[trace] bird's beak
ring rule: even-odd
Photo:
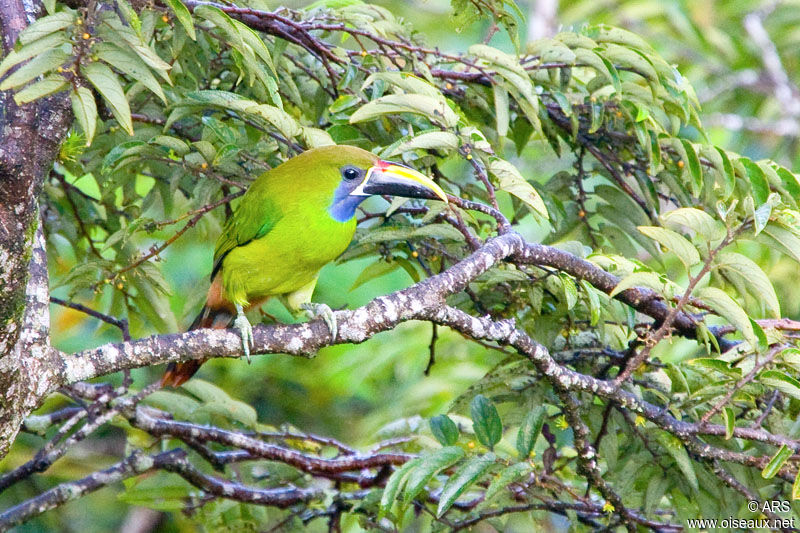
[[[369,168],[363,181],[350,195],[354,196],[389,195],[412,198],[435,199],[440,199],[446,203],[448,202],[445,192],[430,178],[411,168],[387,161],[380,160],[373,166]]]

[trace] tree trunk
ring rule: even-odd
[[[49,321],[47,310],[48,297],[46,257],[44,253],[44,240],[40,232],[37,240],[38,214],[37,203],[44,179],[52,167],[61,143],[73,119],[66,92],[26,105],[17,106],[10,91],[0,93],[0,459],[6,454],[23,418],[35,407],[30,399],[38,396],[29,392],[36,390],[43,363],[50,352],[48,331]],[[41,13],[41,3],[16,0],[0,0],[0,31],[4,56],[12,49],[19,33]],[[39,241],[39,253],[33,254],[35,240]]]

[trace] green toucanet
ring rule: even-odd
[[[356,208],[369,195],[392,195],[416,198],[439,198],[446,202],[446,194],[431,179],[410,168],[382,160],[370,152],[351,146],[328,146],[309,150],[266,172],[253,182],[226,223],[216,245],[210,286],[205,305],[189,329],[226,328],[232,324],[240,330],[245,354],[249,357],[252,340],[252,329],[244,313],[263,304],[269,298],[280,295],[293,313],[305,309],[310,315],[324,318],[335,339],[336,333],[334,314],[326,304],[311,304],[311,297],[322,267],[340,255],[349,246],[356,228]],[[203,361],[195,360],[170,365],[161,382],[166,385],[179,386],[195,373]]]

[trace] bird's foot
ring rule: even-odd
[[[309,302],[303,304],[300,306],[312,320],[318,318],[322,318],[325,322],[329,329],[333,340],[337,338],[338,328],[336,318],[333,311],[327,304]]]
[[[239,329],[242,341],[244,353],[249,365],[251,361],[250,356],[250,349],[254,343],[253,331],[250,323],[243,311],[241,306],[237,305],[237,315],[233,326]]]

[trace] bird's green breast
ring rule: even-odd
[[[284,209],[283,215],[265,235],[246,244],[235,248],[224,258],[221,270],[224,289],[229,300],[244,306],[267,297],[294,292],[306,286],[314,280],[323,266],[337,257],[347,248],[352,239],[356,224],[355,218],[345,222],[337,222],[324,210],[298,209]]]

